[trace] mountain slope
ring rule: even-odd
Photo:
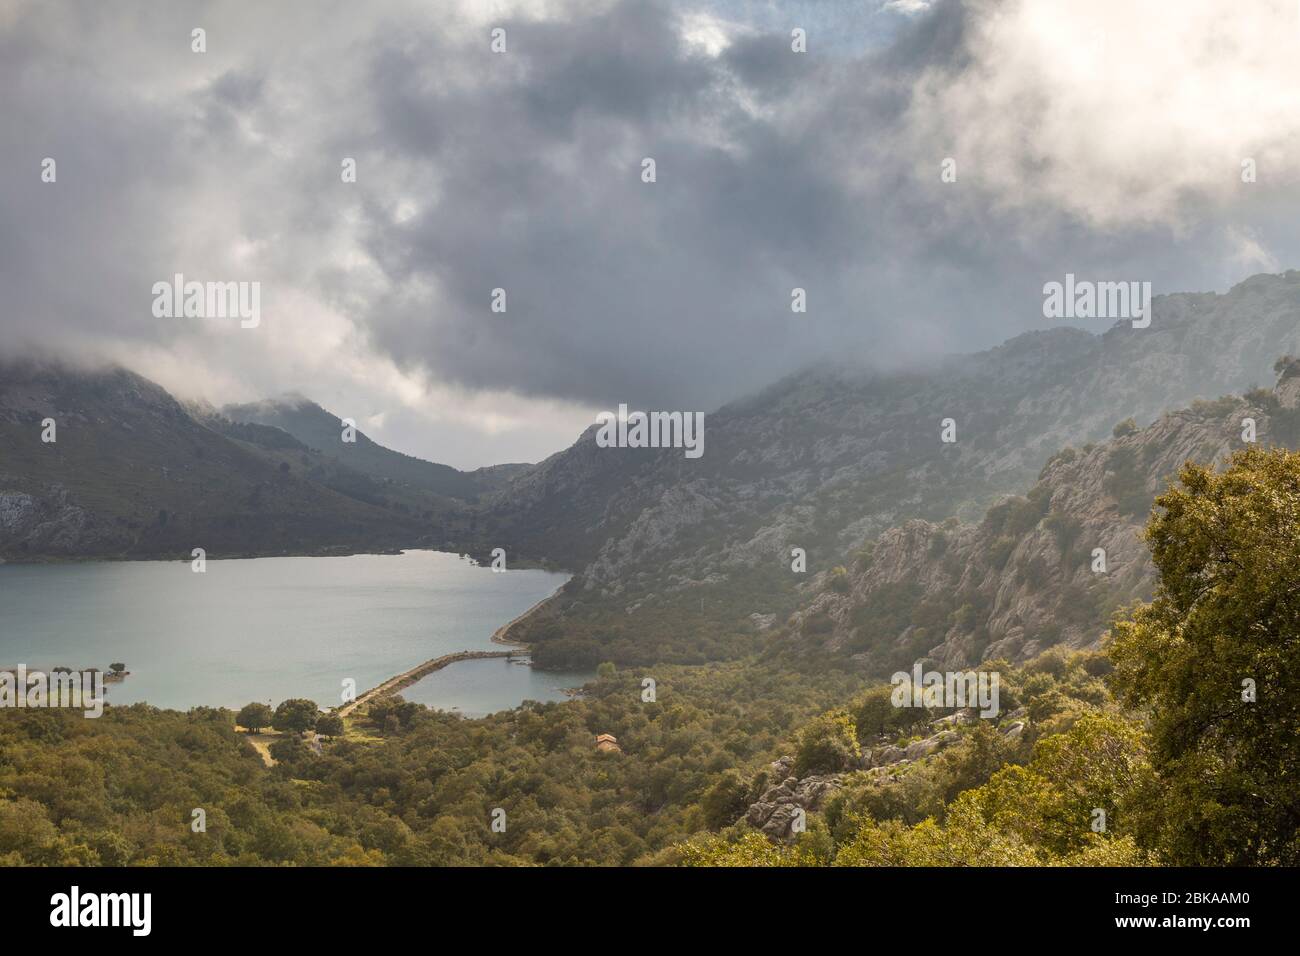
[[[1300,440],[1300,362],[1279,362],[1280,379],[1274,391],[1256,390],[1241,398],[1227,397],[1173,412],[1140,430],[1125,422],[1111,441],[1079,450],[1068,448],[1051,458],[1027,496],[1011,496],[996,504],[977,524],[912,520],[885,532],[844,567],[823,573],[808,587],[820,593],[790,619],[794,640],[853,654],[867,672],[882,675],[926,657],[938,669],[958,669],[989,659],[1023,660],[1061,642],[1074,648],[1096,646],[1117,607],[1150,597],[1156,574],[1142,535],[1154,497],[1175,480],[1183,462],[1215,463],[1243,447],[1243,420],[1253,419],[1258,443],[1294,448]]]
[[[335,459],[355,471],[373,478],[444,497],[473,501],[482,494],[503,486],[530,466],[525,464],[504,464],[467,472],[393,451],[375,442],[358,429],[355,442],[342,442],[342,420],[300,395],[290,395],[279,399],[223,407],[220,414],[236,423],[250,423],[277,428],[291,435],[307,446]]]
[[[790,573],[791,548],[806,549],[810,572],[829,567],[857,544],[906,519],[977,518],[1006,490],[1027,486],[1056,448],[1104,439],[1121,418],[1149,422],[1165,410],[1269,381],[1276,356],[1300,349],[1300,273],[1253,277],[1226,293],[1159,296],[1147,330],[1120,323],[1100,335],[1066,328],[1024,334],[988,352],[950,359],[931,372],[882,375],[825,367],[788,378],[762,393],[706,416],[704,456],[690,461],[678,450],[597,448],[591,428],[569,449],[550,458],[487,499],[477,545],[500,546],[579,569],[561,598],[519,634],[564,650],[551,661],[702,659],[689,633],[713,644],[707,654],[738,652],[751,643],[750,614],[783,616],[797,606],[796,576]],[[957,442],[940,441],[941,421],[956,422]]]
[[[429,532],[396,511],[347,496],[306,476],[312,465],[310,453],[287,435],[225,435],[201,423],[159,386],[123,369],[81,370],[58,365],[8,362],[0,364],[0,557],[25,559],[100,556],[188,556],[195,546],[212,555],[314,552],[335,549],[383,549],[419,543]],[[57,423],[57,441],[43,443],[41,422],[48,417]]]

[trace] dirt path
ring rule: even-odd
[[[268,768],[276,766],[277,762],[270,753],[269,748],[271,744],[278,740],[285,739],[285,735],[277,731],[253,734],[247,732],[245,728],[236,726],[236,731],[242,735],[258,754]],[[320,735],[313,732],[308,736],[302,737],[304,744],[312,749],[315,754],[319,755],[323,753]]]
[[[247,734],[246,739],[260,756],[267,767],[273,767],[276,763],[269,751],[269,744],[279,738],[280,734]]]

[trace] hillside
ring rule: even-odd
[[[121,368],[87,370],[49,364],[8,362],[0,366],[0,557],[15,559],[122,556],[188,558],[193,547],[203,547],[209,555],[297,553],[411,546],[428,539],[429,532],[386,502],[351,496],[310,477],[321,465],[310,451],[283,433],[215,429],[199,421],[161,387]],[[57,423],[57,441],[43,443],[41,422],[50,417]]]
[[[1046,460],[1059,449],[1107,439],[1116,422],[1131,417],[1144,426],[1165,411],[1270,381],[1277,356],[1300,347],[1300,272],[1248,279],[1224,295],[1191,293],[1156,298],[1152,327],[1138,330],[1123,322],[1098,335],[1068,327],[1023,334],[988,352],[953,358],[924,373],[873,374],[827,366],[788,378],[758,395],[706,415],[704,456],[691,461],[675,450],[597,448],[593,430],[486,500],[478,544],[511,548],[578,569],[564,595],[520,633],[543,646],[538,659],[550,662],[701,660],[743,651],[772,614],[781,620],[798,606],[801,577],[790,572],[792,547],[806,550],[809,574],[832,567],[865,541],[906,520],[978,519],[1003,493],[1032,484]],[[941,421],[956,421],[956,442],[940,441]]]
[[[5,555],[168,554],[195,533],[234,553],[265,553],[418,541],[479,554],[503,546],[515,564],[540,559],[578,572],[561,597],[519,629],[545,663],[700,661],[743,654],[768,622],[783,619],[807,601],[800,588],[886,529],[910,521],[978,520],[1006,491],[1029,486],[1055,450],[1107,439],[1115,422],[1131,417],[1144,426],[1167,410],[1267,381],[1276,355],[1300,349],[1300,273],[1254,277],[1226,293],[1158,297],[1148,330],[1120,324],[1098,335],[1067,327],[1025,334],[982,354],[954,357],[925,372],[879,374],[830,365],[808,370],[707,416],[705,455],[689,460],[678,450],[597,448],[591,428],[573,446],[535,466],[509,465],[464,472],[385,449],[359,431],[355,445],[341,442],[338,417],[300,396],[222,409],[183,407],[158,387],[128,373],[79,373],[6,365],[0,411],[5,430]],[[60,443],[41,445],[37,425],[51,407],[59,411]],[[807,551],[808,576],[791,573],[789,555],[796,546]],[[957,441],[940,442],[941,421],[954,419]]]
[[[1208,426],[1211,445],[1218,415],[1268,410],[1275,444],[1254,441],[1215,463],[1187,460],[1159,494],[1142,531],[1150,561],[1129,560],[1130,579],[1147,577],[1154,596],[1115,615],[1097,649],[1071,651],[1060,644],[1029,657],[1030,644],[1009,635],[996,645],[1028,659],[1018,665],[991,653],[978,664],[979,702],[940,687],[959,676],[933,667],[936,656],[954,668],[969,652],[959,647],[940,647],[919,679],[899,673],[800,726],[786,755],[752,775],[728,774],[701,801],[718,834],[682,847],[687,862],[699,865],[934,865],[1203,866],[1294,865],[1300,856],[1297,834],[1296,660],[1300,608],[1293,596],[1300,573],[1300,456],[1284,447],[1300,439],[1300,363],[1287,358],[1276,393],[1255,392],[1247,405],[1230,399],[1191,410]],[[1180,412],[1140,440],[1122,427],[1108,457],[1162,453],[1162,439],[1202,429]],[[1124,512],[1143,503],[1150,488],[1139,471],[1111,487],[1110,502]],[[912,568],[942,563],[950,554],[942,548]],[[907,691],[914,682],[932,689],[921,699]],[[1016,582],[1005,573],[998,598]],[[1040,593],[1059,595],[1060,583]]]
[[[1185,574],[1219,589],[1210,609],[1232,616],[1239,632],[1220,642],[1222,618],[1187,636],[1211,648],[1173,656],[1146,646],[1137,663],[1108,649],[1040,652],[1004,629],[998,652],[1029,660],[982,662],[1000,675],[999,711],[987,720],[950,705],[901,707],[861,666],[804,666],[824,644],[850,650],[854,633],[778,633],[773,640],[793,651],[701,666],[656,665],[656,700],[641,697],[646,669],[604,666],[571,702],[526,704],[476,720],[387,697],[349,712],[342,732],[312,746],[287,734],[270,745],[274,766],[265,765],[226,709],[198,708],[182,713],[140,705],[107,708],[103,719],[89,721],[68,710],[7,709],[0,716],[0,740],[10,758],[0,766],[0,863],[154,865],[218,864],[571,865],[587,864],[800,865],[1098,865],[1295,863],[1300,847],[1275,835],[1295,813],[1294,603],[1277,581],[1300,568],[1300,459],[1238,465],[1276,481],[1269,486],[1237,481],[1236,505],[1195,521],[1217,530],[1215,514],[1235,517],[1217,580],[1194,561]],[[1071,576],[1070,561],[1052,563],[1064,514],[1121,556],[1112,573],[1124,589],[1150,588],[1150,570],[1123,542],[1171,469],[1185,456],[1209,458],[1231,444],[1239,413],[1256,417],[1261,444],[1300,439],[1300,365],[1291,360],[1274,391],[1196,405],[1093,448],[1054,456],[1032,494],[999,502],[978,525],[891,528],[879,540],[920,544],[894,552],[905,568],[887,575],[879,548],[864,568],[812,582],[844,611],[911,573],[936,590],[969,576],[992,597],[986,627],[1003,627],[1000,607],[1036,615]],[[1217,769],[1202,787],[1155,785],[1179,770],[1157,735],[1162,707],[1145,711],[1131,700],[1134,684],[1195,705],[1217,723],[1243,672],[1260,677],[1261,700],[1236,711],[1230,733],[1182,733],[1194,746],[1216,741],[1228,756],[1187,767],[1190,778]],[[89,756],[113,766],[120,788],[92,787],[71,803],[60,786]],[[1144,667],[1167,656],[1203,680],[1194,693],[1177,680],[1146,681]],[[201,840],[184,828],[147,825],[156,818],[180,819],[201,803],[214,824]],[[1023,592],[1021,571],[1040,563],[1060,579]],[[937,653],[966,657],[967,630],[956,629]],[[988,569],[981,551],[1011,541],[1003,567]],[[1161,570],[1166,588],[1184,550],[1176,538]],[[497,806],[506,809],[511,827],[499,834],[487,823]],[[1201,821],[1224,818],[1225,805],[1233,816],[1208,842]],[[601,732],[616,735],[621,750],[607,754],[593,745]],[[1096,808],[1106,811],[1109,830],[1093,830]],[[1202,497],[1217,502],[1235,497],[1212,487]],[[1084,627],[1066,641],[1093,643]],[[286,440],[268,432],[262,440],[291,448]]]
[[[1217,462],[1242,447],[1242,419],[1254,419],[1258,444],[1295,447],[1300,434],[1300,369],[1294,361],[1280,365],[1281,380],[1273,391],[1257,390],[1242,398],[1226,397],[1167,414],[1144,429],[1122,422],[1111,441],[1054,454],[1025,496],[1008,496],[975,523],[910,521],[887,531],[839,568],[823,573],[808,586],[817,595],[791,617],[790,627],[794,640],[851,654],[870,673],[883,675],[923,657],[939,668],[960,668],[990,658],[1025,659],[1061,642],[1073,648],[1096,646],[1117,607],[1150,598],[1155,572],[1141,535],[1155,495],[1170,484],[1185,461]],[[1105,570],[1097,564],[1096,548],[1104,550]]]
[[[358,429],[355,442],[344,443],[341,439],[342,427],[340,418],[300,395],[288,395],[279,399],[222,407],[220,414],[235,423],[249,423],[276,428],[296,438],[303,444],[359,473],[375,479],[442,497],[473,501],[483,494],[500,488],[531,466],[524,464],[503,464],[466,472],[391,450],[375,442]]]

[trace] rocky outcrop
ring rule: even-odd
[[[749,807],[744,819],[751,826],[759,830],[774,840],[791,842],[797,835],[792,828],[801,810],[805,813],[820,809],[826,797],[842,786],[843,774],[814,775],[799,779],[789,774],[794,758],[787,756],[771,764],[771,777],[782,781],[768,788],[756,802]]]
[[[951,729],[940,729],[929,736],[912,742],[903,747],[887,743],[864,750],[862,763],[863,769],[873,769],[893,766],[899,764],[924,759],[960,741],[960,733]]]
[[[824,808],[827,798],[845,785],[849,774],[845,773],[807,776],[801,779],[793,775],[794,757],[786,755],[769,765],[767,779],[780,781],[768,787],[748,809],[742,821],[778,842],[793,842],[798,836],[792,826],[801,811],[807,814]],[[935,720],[930,724],[935,733],[901,747],[886,742],[864,748],[860,768],[875,778],[897,780],[909,764],[926,759],[958,743],[962,735],[956,728],[982,719],[969,709]],[[1023,710],[1004,716],[997,729],[1008,740],[1018,740],[1028,726]]]
[[[40,493],[13,489],[20,481],[12,476],[0,475],[0,542],[5,542],[8,550],[19,555],[72,556],[109,552],[124,547],[129,539],[124,533],[106,526],[84,508],[74,503],[66,489],[55,483]]]

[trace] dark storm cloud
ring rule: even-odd
[[[850,4],[747,5],[646,0],[520,7],[492,21],[474,3],[183,4],[20,4],[0,18],[0,78],[5,89],[0,249],[6,345],[33,337],[79,349],[116,345],[256,394],[312,387],[323,375],[372,395],[376,412],[393,404],[378,376],[388,360],[417,380],[609,407],[620,403],[705,410],[823,356],[885,364],[988,345],[1042,324],[1041,285],[1068,272],[1153,280],[1157,291],[1218,288],[1258,270],[1296,265],[1295,162],[1277,151],[1297,111],[1273,100],[1295,71],[1294,58],[1264,56],[1249,33],[1186,66],[1177,48],[1135,56],[1124,71],[1066,70],[1083,30],[1068,11],[1046,28],[1032,4],[946,0],[905,18]],[[260,278],[269,304],[265,334],[242,338],[150,317],[147,290],[156,279],[205,269],[217,278]],[[1245,28],[1210,0],[1193,0],[1179,22],[1199,37]],[[1149,8],[1099,0],[1087,16],[1134,24],[1138,40],[1158,33]],[[1235,179],[1242,150],[1258,148],[1264,174],[1249,193]],[[1224,75],[1249,80],[1237,100],[1205,103]],[[42,156],[59,158],[57,190],[38,182]],[[190,54],[189,29],[207,27],[209,53]],[[358,183],[339,184],[340,158],[357,158]],[[807,29],[809,53],[790,52],[790,28]],[[490,52],[490,27],[506,28],[508,53]],[[790,312],[791,288],[807,289],[808,314]],[[959,182],[940,183],[940,162],[956,157]],[[1183,105],[1162,78],[1173,76],[1195,95]],[[509,312],[490,312],[491,291],[506,289]],[[657,183],[640,181],[642,157],[656,160]],[[1174,108],[1206,111],[1199,127]],[[1230,60],[1236,48],[1256,50],[1249,62]]]
[[[467,57],[478,83],[441,92],[402,51],[378,50],[373,95],[390,143],[399,144],[408,163],[427,162],[439,171],[439,199],[400,227],[380,215],[367,220],[370,247],[400,289],[413,278],[432,280],[439,293],[431,300],[378,299],[365,320],[381,349],[476,387],[505,387],[608,405],[618,401],[708,407],[828,353],[886,363],[936,351],[979,347],[1041,323],[1041,285],[1064,271],[1117,270],[1136,260],[1164,291],[1222,285],[1229,270],[1207,277],[1204,258],[1221,256],[1214,229],[1192,225],[1178,243],[1163,226],[1088,229],[1075,212],[1041,204],[1018,209],[980,186],[978,171],[966,166],[962,187],[939,183],[939,165],[951,143],[917,141],[910,127],[914,83],[923,75],[970,84],[969,11],[957,3],[938,4],[878,52],[828,58],[792,54],[788,32],[742,33],[717,57],[686,44],[668,5],[624,1],[598,16],[563,22],[505,21],[511,52],[501,57],[477,50]],[[796,285],[808,292],[809,314],[791,315],[789,294]],[[507,289],[509,314],[488,312],[490,290]],[[658,182],[640,182],[640,159],[656,160]]]
[[[597,402],[686,400],[708,405],[763,382],[816,353],[832,328],[871,320],[865,308],[846,299],[844,274],[878,246],[879,210],[851,201],[821,146],[838,135],[824,125],[835,120],[805,87],[835,81],[790,51],[788,37],[768,34],[744,38],[718,58],[685,45],[666,5],[627,2],[578,23],[505,22],[510,53],[477,55],[478,86],[439,97],[402,47],[376,52],[374,103],[408,160],[426,161],[439,171],[441,197],[414,221],[395,226],[381,214],[369,220],[371,250],[396,282],[433,277],[444,296],[435,309],[423,301],[405,309],[391,300],[376,302],[367,323],[381,347],[481,387],[505,386]],[[795,285],[810,290],[812,315],[792,317],[789,298]],[[496,316],[488,311],[490,290],[507,289],[509,313]],[[642,157],[656,160],[657,183],[640,181]],[[795,115],[774,120],[765,110],[788,110]]]

